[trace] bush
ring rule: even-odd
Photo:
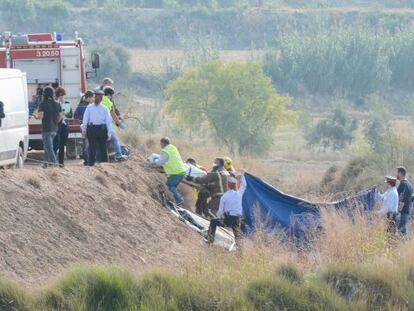
[[[303,282],[303,276],[296,266],[294,266],[291,264],[285,264],[280,266],[277,270],[277,275],[286,279],[293,283],[295,283],[299,284]]]
[[[0,279],[0,310],[5,311],[28,311],[32,310],[30,300],[21,288],[14,284]]]
[[[310,145],[317,145],[321,146],[325,149],[330,147],[334,150],[343,149],[353,141],[357,127],[357,120],[352,118],[340,108],[336,108],[328,119],[325,119],[318,122],[305,137]]]
[[[324,285],[313,280],[302,286],[290,283],[289,281],[278,278],[263,280],[253,282],[248,286],[247,295],[249,301],[253,306],[255,310],[286,310],[299,311],[304,310],[308,311],[327,310],[355,310],[355,304],[348,304],[334,293],[331,289]]]
[[[110,311],[123,310],[136,304],[135,295],[136,284],[131,275],[123,271],[112,268],[100,266],[81,266],[73,269],[57,280],[52,289],[45,290],[38,298],[38,305],[43,308],[52,310],[58,306],[63,306],[69,310],[106,310]]]
[[[404,305],[404,302],[400,296],[395,295],[392,283],[384,277],[382,277],[378,274],[373,274],[365,269],[361,268],[339,267],[331,267],[322,275],[322,279],[332,286],[333,290],[348,301],[352,301],[365,300],[367,305],[367,310],[377,310],[384,309],[393,305]]]

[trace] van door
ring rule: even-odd
[[[0,74],[0,99],[4,104],[4,110],[5,118],[2,119],[2,123],[0,129],[0,166],[15,164],[20,144],[22,143],[24,146],[23,154],[26,155],[28,142],[28,117],[27,94],[27,89],[25,75],[20,72],[20,71],[12,69],[11,70],[5,69]]]

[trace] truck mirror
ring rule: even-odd
[[[4,118],[5,118],[4,108],[4,104],[1,100],[0,103],[0,120]]]
[[[3,101],[2,103],[0,100],[0,128],[2,124],[2,119],[5,118],[4,107]]]
[[[91,58],[92,68],[94,69],[98,69],[100,66],[100,58],[98,53],[92,53]]]

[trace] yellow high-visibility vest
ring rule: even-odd
[[[171,144],[170,144],[165,147],[161,150],[164,152],[168,155],[168,159],[167,161],[163,166],[163,168],[167,176],[185,174],[186,170],[186,167],[185,167],[179,152],[177,148]]]

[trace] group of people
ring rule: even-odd
[[[169,138],[165,137],[160,140],[161,151],[159,159],[155,160],[154,166],[162,167],[167,176],[167,180],[166,185],[173,195],[175,201],[178,206],[184,205],[184,198],[178,190],[178,185],[185,179],[200,186],[196,204],[196,213],[211,219],[207,237],[208,243],[213,243],[217,226],[224,226],[231,227],[233,231],[237,245],[240,245],[240,230],[242,215],[242,198],[246,185],[243,174],[237,175],[230,158],[216,158],[210,172],[198,165],[195,159],[189,158],[185,162],[206,171],[206,175],[202,177],[196,177],[186,176],[186,168],[178,150],[171,142]]]
[[[382,201],[381,208],[376,212],[380,215],[386,216],[388,221],[388,232],[393,235],[399,232],[402,236],[406,238],[408,234],[408,227],[412,206],[412,200],[413,190],[411,182],[406,178],[407,172],[404,167],[398,167],[396,177],[392,176],[387,176],[385,180],[388,187],[384,193],[376,192],[376,200]]]
[[[209,172],[192,158],[187,158],[186,163],[205,171],[207,175],[200,177],[186,176],[187,169],[177,148],[171,142],[169,138],[165,137],[160,140],[161,151],[160,156],[152,165],[162,167],[167,176],[166,185],[173,195],[176,203],[179,207],[184,204],[184,199],[177,187],[185,179],[200,186],[197,194],[196,213],[211,219],[207,237],[208,242],[213,243],[217,226],[231,227],[235,236],[236,244],[240,244],[240,229],[243,211],[242,206],[242,198],[246,185],[244,174],[237,174],[230,158],[216,158],[212,168]],[[387,176],[385,181],[389,187],[385,193],[376,192],[376,200],[382,201],[382,207],[375,212],[388,218],[388,232],[394,234],[398,232],[405,238],[408,233],[408,226],[412,205],[413,187],[406,177],[407,173],[405,167],[398,167],[396,177]]]
[[[40,101],[36,115],[42,122],[42,138],[44,150],[44,167],[59,164],[62,168],[64,165],[64,160],[66,143],[69,135],[69,129],[67,119],[74,117],[82,122],[81,126],[82,134],[82,155],[85,165],[93,166],[97,162],[109,162],[108,151],[109,143],[112,144],[115,154],[115,161],[122,161],[126,160],[126,156],[122,154],[121,143],[116,133],[114,125],[123,129],[125,125],[119,111],[114,104],[113,99],[115,92],[113,86],[113,80],[110,78],[105,78],[100,86],[91,91],[87,91],[82,97],[79,104],[74,113],[72,113],[71,104],[63,99],[67,92],[61,87],[55,84],[45,87],[39,95]]]

